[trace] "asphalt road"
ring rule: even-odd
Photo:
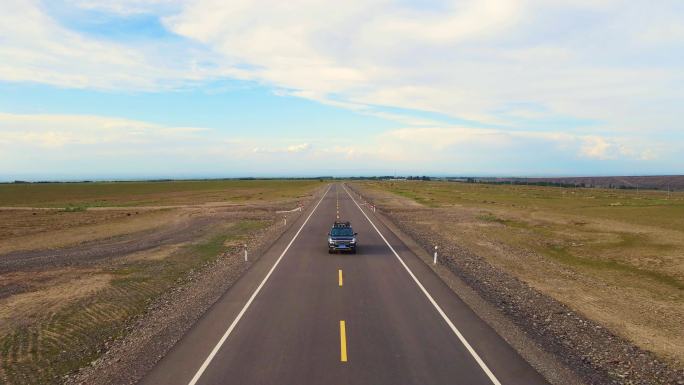
[[[398,238],[372,217],[366,206],[358,206],[341,184],[334,184],[315,208],[310,208],[269,250],[192,328],[143,380],[142,384],[186,385],[253,384],[484,384],[523,385],[546,384],[545,380],[500,337],[470,310],[422,261],[408,250]],[[337,215],[338,207],[340,219],[350,220],[360,240],[357,255],[327,254],[326,235]]]

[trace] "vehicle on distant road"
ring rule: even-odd
[[[350,222],[342,222],[336,221],[328,234],[328,252],[333,253],[339,251],[343,252],[347,251],[355,254],[357,249],[357,235],[351,226]]]

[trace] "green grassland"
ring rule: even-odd
[[[313,188],[324,183],[318,180],[201,180],[197,181],[123,182],[65,183],[36,183],[0,184],[0,207],[15,206],[40,207],[66,207],[73,211],[88,207],[139,206],[151,206],[197,204],[212,202],[234,203],[255,202],[298,198],[307,194]]]

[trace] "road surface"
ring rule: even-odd
[[[546,384],[545,380],[500,337],[468,308],[440,279],[393,234],[373,217],[367,206],[355,201],[343,184],[333,184],[314,208],[310,208],[191,329],[143,380],[141,384],[188,385],[252,384],[453,384],[476,385],[482,384],[525,385]],[[328,254],[326,242],[329,229],[338,214],[341,220],[349,220],[358,234],[359,248],[357,255]]]

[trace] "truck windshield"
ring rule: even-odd
[[[353,231],[351,228],[347,227],[334,227],[336,228],[332,228],[331,233],[332,236],[353,236]]]

